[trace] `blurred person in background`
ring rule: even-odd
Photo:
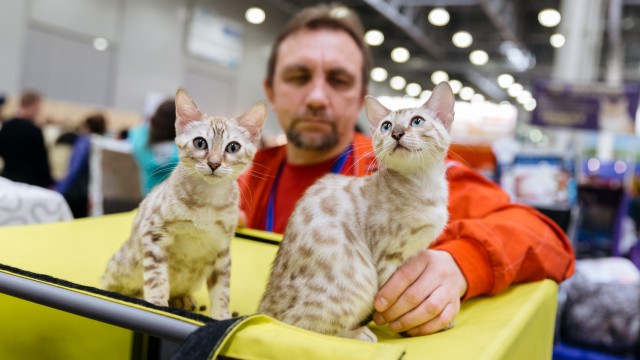
[[[10,180],[48,188],[53,186],[54,180],[51,174],[47,148],[46,147],[42,130],[36,124],[35,119],[39,114],[43,100],[41,95],[34,91],[25,91],[21,96],[18,109],[13,117],[5,121],[0,129],[0,155],[5,163],[0,175]]]
[[[68,168],[67,175],[56,184],[56,190],[63,195],[72,211],[74,218],[88,217],[89,209],[88,190],[89,186],[90,168],[91,136],[94,135],[102,136],[106,133],[107,121],[104,115],[100,113],[96,113],[87,117],[82,125],[81,132],[74,142]]]
[[[178,162],[178,151],[175,142],[176,133],[175,128],[176,111],[174,99],[167,99],[160,104],[153,115],[152,115],[148,124],[143,124],[130,129],[127,138],[131,143],[133,148],[133,154],[140,172],[141,190],[144,197],[157,185],[166,179]]]

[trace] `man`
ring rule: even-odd
[[[260,151],[256,156],[253,167],[240,182],[242,194],[241,208],[245,214],[248,227],[282,232],[296,202],[307,187],[324,174],[331,172],[360,176],[374,170],[370,140],[353,130],[362,106],[371,66],[370,54],[363,40],[363,30],[358,18],[352,12],[321,5],[304,10],[292,19],[278,38],[273,48],[264,85],[267,96],[288,138],[287,145]],[[460,310],[460,301],[479,295],[498,293],[514,283],[550,278],[559,282],[571,275],[574,268],[574,255],[566,236],[553,222],[529,207],[510,203],[508,195],[493,183],[463,164],[449,162],[447,174],[450,184],[449,225],[434,243],[400,268],[380,290],[375,300],[374,321],[379,324],[387,323],[392,331],[405,332],[413,336],[432,333],[444,329]]]
[[[48,155],[42,131],[34,122],[40,111],[42,98],[36,91],[25,91],[21,97],[19,107],[14,117],[6,121],[0,129],[0,156],[4,161],[4,167],[0,175],[16,182],[21,182],[46,188],[51,187],[54,183],[50,170]]]

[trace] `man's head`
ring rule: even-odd
[[[23,92],[20,99],[20,104],[19,108],[17,112],[17,116],[28,119],[35,119],[40,111],[42,100],[42,96],[37,92],[32,90],[28,90]]]
[[[290,142],[299,149],[322,152],[350,142],[367,89],[371,64],[371,56],[368,48],[363,39],[363,27],[356,14],[344,7],[323,4],[306,9],[297,14],[286,26],[274,44],[268,65],[267,74],[264,85],[267,95]]]

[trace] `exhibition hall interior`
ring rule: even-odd
[[[0,0],[0,28],[0,303],[0,359],[166,359],[171,358],[366,359],[590,359],[617,360],[640,359],[640,30],[640,0],[344,0],[340,2],[301,0]],[[302,10],[321,4],[331,7],[331,16],[340,19],[357,14],[363,24],[362,42],[373,60],[363,90],[390,111],[428,105],[438,83],[447,82],[455,99],[446,168],[459,164],[478,175],[478,181],[507,198],[510,208],[527,208],[563,239],[572,258],[563,278],[525,273],[528,262],[555,264],[541,248],[548,246],[546,229],[535,229],[542,241],[521,255],[513,253],[509,244],[521,241],[517,230],[495,250],[512,255],[514,263],[504,267],[488,254],[484,260],[500,275],[521,272],[503,288],[463,297],[452,328],[421,336],[395,332],[371,320],[368,327],[377,343],[341,339],[304,330],[259,313],[258,307],[283,236],[269,225],[277,186],[251,187],[257,179],[273,184],[289,170],[282,164],[272,172],[257,162],[233,183],[238,205],[265,196],[264,206],[247,213],[242,205],[228,225],[219,219],[212,228],[230,235],[230,320],[214,321],[204,307],[188,310],[148,303],[142,294],[114,294],[100,283],[110,258],[138,227],[154,218],[139,211],[142,202],[169,177],[178,162],[186,161],[178,136],[191,129],[175,119],[189,112],[177,100],[184,93],[205,114],[242,119],[261,100],[268,106],[260,137],[249,140],[267,164],[277,164],[297,145],[283,117],[283,99],[274,96],[278,82],[266,82],[273,44],[287,23]],[[372,150],[368,154],[339,156],[326,170],[351,176]],[[356,139],[375,136],[365,109],[357,106]],[[199,305],[213,300],[212,279],[199,283],[193,296]],[[156,200],[152,213],[178,206],[172,201]],[[265,229],[250,227],[254,214],[267,217]],[[241,144],[232,141],[223,151],[231,158]],[[222,160],[209,160],[204,169],[215,172]],[[454,253],[453,259],[466,277],[468,269]],[[452,182],[451,199],[455,193],[453,169],[443,177]],[[512,231],[497,224],[485,233]],[[342,224],[324,224],[327,234]],[[468,214],[482,206],[469,202]],[[198,199],[184,202],[195,210]],[[353,200],[347,196],[336,199],[338,204]],[[456,226],[453,218],[445,232]]]

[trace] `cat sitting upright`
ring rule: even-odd
[[[330,174],[323,177],[308,189],[298,203],[287,225],[260,308],[261,312],[287,323],[320,333],[375,342],[377,338],[365,324],[373,311],[374,299],[379,289],[402,264],[428,246],[443,230],[448,220],[448,186],[444,161],[450,141],[449,131],[452,123],[455,98],[448,84],[442,82],[434,90],[429,100],[419,108],[390,111],[370,95],[365,98],[365,108],[372,131],[374,152],[382,167],[378,172],[366,177],[354,177]]]
[[[258,102],[237,119],[203,114],[185,91],[180,88],[176,94],[176,141],[179,151],[179,163],[166,181],[157,186],[141,203],[134,221],[130,237],[109,261],[101,283],[104,289],[143,299],[159,306],[171,305],[192,311],[197,308],[191,293],[206,281],[209,292],[211,316],[216,319],[229,319],[230,240],[234,234],[238,217],[238,191],[236,180],[251,162],[256,151],[267,112],[267,102]]]

